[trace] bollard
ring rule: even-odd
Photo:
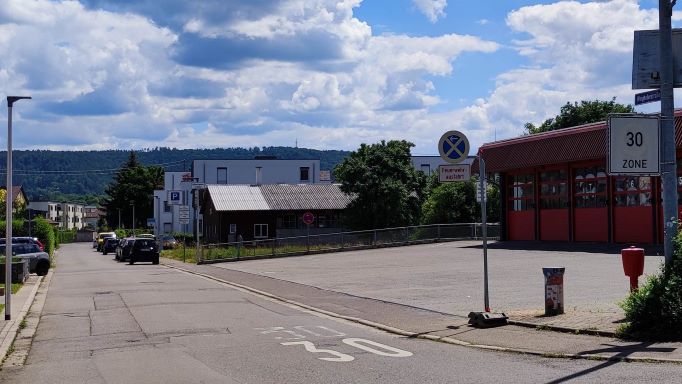
[[[622,261],[624,272],[624,274],[630,278],[630,291],[632,292],[638,290],[638,277],[643,274],[644,262],[644,249],[633,246],[621,250]]]
[[[545,278],[545,316],[552,316],[564,313],[563,284],[563,277],[565,270],[564,266],[557,268],[543,268],[543,274]]]

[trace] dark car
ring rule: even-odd
[[[13,235],[12,239],[12,243],[15,244],[37,244],[41,251],[44,251],[44,245],[35,237],[25,237],[27,236],[19,237],[14,237]],[[0,244],[4,245],[6,243],[6,239],[5,238],[1,238],[0,240]]]
[[[146,238],[137,238],[133,240],[131,249],[128,256],[129,260],[129,264],[134,264],[136,262],[152,262],[152,264],[159,264],[159,248],[157,243],[155,240]]]
[[[45,252],[41,251],[38,245],[33,243],[18,243],[16,244],[12,243],[12,255],[28,260],[29,268],[29,273],[35,273],[41,276],[43,276],[47,274],[51,264],[49,255]],[[6,244],[0,244],[0,254],[4,255],[6,251]]]
[[[119,239],[113,238],[106,238],[103,245],[102,253],[106,256],[108,252],[115,252],[119,242]]]
[[[125,238],[120,241],[116,249],[115,259],[118,261],[123,261],[127,260],[132,246],[135,238],[128,237],[130,238]]]

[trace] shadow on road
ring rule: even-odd
[[[579,252],[609,254],[620,255],[621,250],[630,246],[630,244],[589,243],[560,242],[536,241],[501,241],[488,244],[488,249],[509,250],[543,251],[570,252]],[[631,244],[644,249],[647,256],[659,256],[663,254],[662,246],[656,245],[651,245]],[[482,248],[482,245],[467,246],[462,248]]]
[[[598,365],[549,382],[546,384],[556,384],[565,382],[592,373],[623,361],[626,358],[632,354],[638,352],[673,352],[676,348],[662,347],[650,347],[653,343],[648,342],[624,346],[618,346],[607,344],[603,344],[607,347],[598,349],[580,352],[579,355],[590,355],[603,353],[616,352],[608,360]]]

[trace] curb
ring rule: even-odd
[[[233,288],[261,296],[331,317],[353,322],[402,336],[437,341],[460,346],[492,351],[512,353],[550,358],[578,359],[598,361],[625,362],[654,362],[682,364],[682,359],[674,359],[643,357],[630,357],[606,356],[595,354],[577,354],[545,352],[536,350],[530,350],[471,343],[450,337],[443,337],[412,332],[393,327],[356,317],[348,316],[325,310],[284,298],[240,284],[228,281],[203,273],[189,270],[178,266],[161,263],[163,266],[224,284]],[[565,328],[567,333],[575,331]],[[535,323],[531,327],[536,328]],[[529,325],[531,323],[523,323]]]
[[[556,332],[588,335],[592,336],[609,337],[615,338],[617,333],[610,331],[597,330],[589,329],[583,329],[559,326],[544,324],[539,324],[509,319],[507,324],[514,325],[529,328],[552,331]]]
[[[19,326],[26,316],[36,296],[38,290],[41,284],[44,280],[44,276],[40,276],[34,285],[22,308],[13,320],[7,321],[0,333],[0,338],[2,342],[0,345],[0,351],[1,361],[5,359],[9,350],[15,339],[19,329]],[[52,267],[48,273],[51,273]],[[4,315],[4,310],[2,312]]]

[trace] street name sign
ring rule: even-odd
[[[635,95],[635,105],[639,105],[652,102],[659,101],[661,100],[661,93],[660,89],[655,89],[655,90],[639,93]]]
[[[610,175],[639,175],[648,176],[660,174],[659,144],[660,140],[660,117],[655,115],[619,114],[608,115],[607,126],[609,148],[607,170]]]
[[[450,164],[448,165],[439,165],[438,169],[439,173],[439,182],[449,182],[470,181],[470,174],[471,164]]]
[[[469,142],[465,135],[458,131],[449,131],[442,135],[439,141],[438,147],[441,158],[447,162],[452,164],[456,164],[461,162],[467,158],[470,149]]]

